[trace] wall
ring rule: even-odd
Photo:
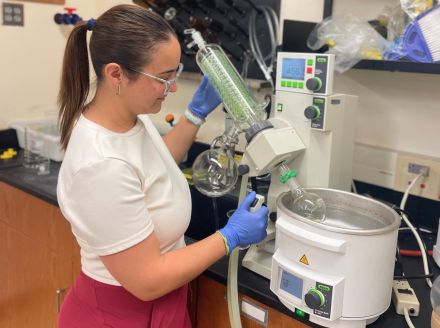
[[[11,121],[39,118],[54,114],[59,86],[60,73],[64,48],[71,26],[59,26],[54,23],[53,18],[56,13],[63,12],[63,8],[68,6],[77,8],[77,12],[84,20],[94,16],[111,6],[125,1],[105,0],[67,0],[65,5],[58,5],[18,1],[8,1],[6,2],[24,4],[24,27],[5,26],[0,25],[1,50],[0,55],[0,70],[2,74],[0,81],[1,96],[0,101],[0,129],[7,128]]]
[[[358,95],[359,101],[356,141],[364,144],[436,157],[440,157],[438,123],[440,119],[439,93],[440,75],[436,75],[357,70],[352,70],[336,78],[335,91]],[[49,110],[55,110],[62,57],[67,31],[53,23],[53,14],[62,11],[63,6],[25,2],[16,2],[23,4],[25,9],[25,28],[0,26],[0,40],[2,40],[2,50],[0,54],[0,66],[3,77],[0,81],[0,89],[2,93],[0,100],[0,128],[6,128],[11,121],[42,117]],[[282,18],[311,21],[320,21],[322,14],[324,0],[307,0],[307,7],[302,0],[282,0]],[[190,100],[198,82],[193,75],[184,75],[179,84],[179,93],[170,96],[165,103],[163,111],[152,119],[162,122],[166,113],[180,114]],[[386,4],[395,3],[391,0],[373,0],[369,1],[335,0],[335,15],[349,10],[364,19],[374,18]],[[78,13],[85,18],[95,16],[115,4],[131,1],[99,0],[66,0],[66,6],[71,5],[78,8]],[[219,110],[210,117],[200,133],[199,140],[208,142],[223,131],[223,113]]]

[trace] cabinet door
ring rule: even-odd
[[[64,246],[65,248],[60,250],[58,247],[58,254],[63,257],[66,261],[65,265],[70,267],[71,276],[66,285],[69,286],[71,285],[79,273],[81,269],[80,247],[79,246],[71,231],[70,225],[63,215],[58,207],[52,206],[53,216],[53,220],[55,223],[56,228],[54,228],[56,237],[53,242],[59,246]],[[64,240],[65,242],[60,241]]]
[[[188,311],[192,325],[192,328],[196,328],[197,326],[197,309],[198,289],[198,279],[195,279],[189,283],[189,289],[188,294],[187,305]]]
[[[198,291],[197,328],[230,328],[227,300],[226,297],[226,286],[216,282],[204,276],[199,277]],[[307,328],[308,326],[255,300],[249,297],[239,294],[240,299],[243,297],[251,303],[266,311],[268,319],[267,327],[272,328]],[[241,320],[243,328],[260,328],[264,326],[258,322],[242,315]]]
[[[70,268],[64,259],[34,240],[13,229],[8,229],[7,242],[11,257],[8,264],[8,273],[7,282],[9,294],[7,304],[10,327],[24,328],[27,327],[39,327],[43,328],[50,327],[55,327],[57,315],[57,289],[68,287],[67,282],[70,278]]]
[[[73,239],[69,224],[65,220],[60,218],[59,209],[26,193],[5,184],[0,184],[0,210],[4,213],[0,218],[0,244],[1,248],[0,259],[0,276],[3,286],[0,298],[0,326],[9,328],[50,328],[56,326],[57,312],[63,293],[57,294],[57,291],[67,290],[73,282],[73,275],[74,259],[78,257],[78,253],[74,253],[74,246]]]
[[[8,263],[7,259],[8,255],[7,246],[7,233],[8,233],[6,224],[0,220],[0,327],[5,327],[9,328],[10,327],[7,315],[8,314],[7,310],[6,305],[8,298],[8,287],[6,283],[7,281],[7,265]]]

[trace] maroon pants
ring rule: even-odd
[[[122,287],[105,284],[94,280],[81,272],[75,281],[64,301],[58,321],[58,328],[99,328],[103,327],[124,328],[191,328],[191,325],[187,309],[187,300],[188,286],[186,285],[153,301],[142,301],[131,294]]]

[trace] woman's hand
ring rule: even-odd
[[[227,243],[229,254],[236,246],[243,247],[260,242],[266,237],[266,232],[268,215],[268,211],[267,207],[263,206],[255,212],[250,212],[249,209],[256,196],[256,192],[250,192],[231,217],[225,227],[219,231],[226,241]]]
[[[192,100],[188,106],[189,110],[201,118],[205,119],[207,115],[215,109],[222,101],[217,92],[209,81],[208,77],[205,75],[202,81],[196,91],[192,99]]]

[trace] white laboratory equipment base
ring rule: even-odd
[[[278,200],[278,218],[276,222],[276,238],[275,253],[272,259],[272,270],[270,287],[284,305],[293,311],[299,309],[309,314],[310,321],[331,328],[355,328],[362,327],[378,318],[390,305],[393,280],[395,253],[400,218],[392,209],[381,203],[359,195],[337,190],[316,188],[311,190],[323,198],[327,207],[326,220],[321,223],[299,216],[288,209],[290,193],[282,194]]]

